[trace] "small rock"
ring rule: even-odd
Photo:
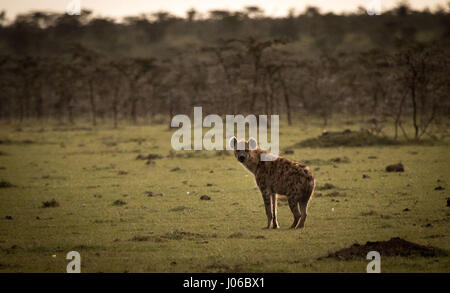
[[[438,186],[433,189],[435,190],[444,190],[445,188],[441,186]]]
[[[404,210],[403,208],[403,212],[407,212],[411,210],[409,208],[405,208]]]
[[[5,216],[5,219],[10,220],[14,219],[11,217],[13,216],[7,216],[9,215]]]
[[[211,200],[211,197],[210,197],[206,195],[202,195],[200,198],[200,200]]]

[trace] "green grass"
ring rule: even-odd
[[[297,146],[300,141],[319,136],[323,130],[318,127],[297,125],[289,127],[283,125],[280,130],[281,149],[293,149],[294,153],[285,156],[295,160],[308,162],[312,169],[322,195],[312,199],[305,230],[288,230],[293,219],[286,201],[279,201],[279,230],[263,230],[266,220],[262,199],[252,176],[227,152],[172,152],[170,145],[171,132],[164,126],[124,126],[116,130],[107,127],[67,129],[58,132],[53,126],[22,126],[21,132],[10,126],[1,126],[0,132],[0,181],[13,184],[0,188],[0,272],[66,272],[66,254],[73,249],[81,253],[82,272],[364,272],[368,262],[365,258],[344,261],[322,257],[353,244],[400,237],[409,241],[450,251],[450,208],[445,205],[449,195],[450,155],[448,145],[408,145],[312,148]],[[382,257],[381,272],[450,272],[450,257]],[[399,162],[405,165],[405,173],[385,173],[386,165]],[[137,159],[138,155],[146,156],[155,153],[149,165],[146,158]],[[59,204],[43,208],[43,203],[54,200]],[[199,200],[202,195],[209,195],[212,200]],[[444,190],[433,190],[439,184]],[[362,179],[363,173],[370,177]]]

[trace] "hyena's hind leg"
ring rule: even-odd
[[[298,200],[296,197],[292,196],[291,195],[288,199],[289,206],[294,217],[294,219],[293,223],[290,228],[294,230],[297,226],[299,222],[301,215],[299,209]]]
[[[304,201],[300,200],[302,201],[299,201],[301,215],[300,222],[298,226],[299,229],[303,228],[305,224],[305,222],[307,215],[307,210],[308,200]]]
[[[304,194],[298,198],[299,206],[300,206],[301,218],[298,227],[300,229],[304,227],[307,215],[307,211],[308,203],[310,200],[314,191],[315,187],[315,183],[314,179],[310,178],[312,179],[309,181],[307,189],[306,189]]]

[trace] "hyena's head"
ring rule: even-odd
[[[230,146],[234,151],[235,156],[238,160],[240,162],[246,165],[253,163],[256,163],[253,161],[257,160],[257,143],[255,139],[251,138],[247,141],[245,140],[237,141],[236,137],[232,137],[230,140]]]

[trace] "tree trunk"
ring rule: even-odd
[[[414,85],[412,86],[411,87],[411,95],[413,110],[413,124],[415,131],[415,138],[417,141],[419,134],[419,128],[417,122],[417,109],[416,94]]]
[[[280,79],[281,80],[281,84],[283,89],[283,93],[286,107],[286,111],[287,115],[288,125],[292,125],[291,115],[290,100],[289,94],[288,94],[286,86],[284,80]]]
[[[118,125],[118,120],[117,122],[118,118],[117,107],[117,102],[115,101],[113,102],[113,106],[112,108],[113,114],[114,128],[117,129]]]
[[[38,90],[36,94],[36,103],[35,107],[36,117],[37,119],[41,119],[43,116],[43,101],[41,89],[38,89]]]
[[[137,124],[137,99],[133,98],[131,101],[131,111],[130,113],[132,121],[133,124]]]
[[[113,113],[114,129],[117,129],[118,127],[118,98],[117,100],[118,92],[118,88],[115,88],[113,95],[112,110]]]
[[[72,99],[73,99],[70,95],[67,100],[67,106],[69,123],[72,124],[74,124],[74,122],[73,108]]]
[[[97,125],[96,118],[96,109],[95,98],[94,94],[93,83],[91,79],[88,83],[89,89],[89,98],[91,109],[92,120],[93,126],[95,126]]]

